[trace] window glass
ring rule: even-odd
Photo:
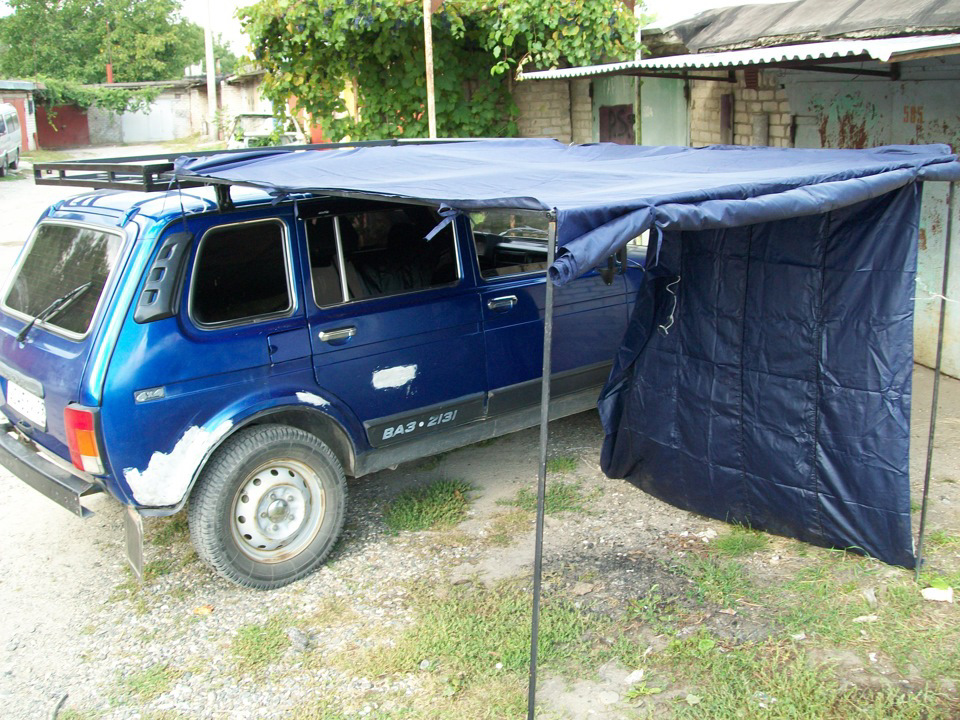
[[[309,252],[314,299],[318,306],[322,307],[342,302],[343,297],[334,223],[331,217],[309,219],[305,221]]]
[[[408,206],[340,215],[335,220],[339,228],[349,300],[359,300],[432,288],[455,283],[459,278],[456,250],[452,225],[447,226],[430,240],[424,239],[441,221],[436,212],[426,207]],[[319,222],[312,236],[308,229],[312,272],[319,269],[324,276],[331,275],[328,264],[336,261],[329,248],[329,230]],[[324,289],[314,273],[316,301],[322,305],[321,298],[333,298],[336,292]]]
[[[219,324],[284,313],[292,308],[289,285],[283,225],[275,220],[216,228],[207,232],[202,239],[195,264],[192,292],[192,311],[194,319],[201,324]]]
[[[5,299],[7,307],[35,318],[56,300],[89,283],[89,287],[78,291],[75,297],[46,319],[46,323],[74,333],[83,334],[88,329],[106,281],[115,264],[122,242],[118,235],[77,226],[41,223]]]
[[[11,132],[15,132],[19,131],[20,126],[18,116],[14,114],[10,116],[8,123],[8,127]]]
[[[513,210],[487,210],[470,214],[476,250],[482,277],[487,278],[545,271],[547,264],[549,222],[544,213]]]
[[[5,134],[7,131],[6,125],[5,121],[4,116],[0,115],[0,134]]]

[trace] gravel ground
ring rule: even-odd
[[[329,653],[359,652],[411,622],[409,589],[416,583],[486,582],[529,574],[532,562],[532,530],[521,531],[507,548],[488,544],[491,519],[505,510],[496,501],[514,497],[519,489],[536,487],[537,432],[529,430],[448,454],[438,461],[413,463],[352,482],[345,536],[324,568],[295,585],[269,593],[238,588],[218,578],[196,560],[178,520],[147,520],[147,561],[158,571],[140,588],[133,582],[124,562],[122,514],[118,505],[103,495],[88,499],[95,516],[82,522],[0,470],[0,505],[8,510],[0,583],[0,606],[8,611],[0,629],[0,715],[11,720],[48,718],[63,696],[74,717],[113,720],[155,717],[200,718],[285,718],[302,705],[332,698],[358,716],[386,710],[424,690],[418,673],[359,678],[322,660]],[[551,424],[551,453],[580,459],[567,479],[580,483],[591,512],[547,518],[544,563],[547,594],[560,587],[591,609],[614,616],[657,583],[666,592],[686,580],[664,571],[664,564],[724,530],[725,525],[671,508],[619,481],[605,478],[596,467],[602,435],[596,413],[589,412]],[[464,479],[475,487],[468,519],[453,532],[388,534],[383,522],[384,507],[400,490],[441,476]],[[943,382],[929,527],[956,533],[960,525],[960,381]],[[594,679],[576,682],[546,676],[540,688],[543,701],[563,718],[618,718],[614,702],[625,672],[604,666]],[[231,649],[242,627],[269,622],[278,625],[291,641],[283,661],[253,673],[244,670]],[[54,194],[27,181],[0,182],[0,208],[19,235],[8,234],[0,251],[13,248]],[[919,367],[915,376],[914,447],[914,498],[920,495],[932,373]],[[769,628],[764,617],[707,612],[704,621],[717,631],[738,639],[762,638]],[[148,701],[138,700],[129,683],[152,666],[170,668],[168,689]],[[790,572],[769,553],[752,568],[773,576]],[[609,708],[596,699],[613,697]]]

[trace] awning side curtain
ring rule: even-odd
[[[912,324],[920,186],[913,183],[891,193],[827,213],[731,228],[666,233],[655,278],[645,285],[599,406],[606,432],[601,467],[610,477],[623,477],[661,499],[685,509],[826,546],[853,547],[887,562],[910,567],[914,564],[910,527],[909,472],[910,409],[913,343]]]

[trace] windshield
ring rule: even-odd
[[[88,330],[105,284],[116,262],[122,242],[120,235],[82,226],[48,223],[39,226],[27,252],[14,277],[4,301],[5,307],[33,319],[50,307],[55,301],[81,286],[89,284],[89,288],[61,311],[50,315],[45,323],[76,335],[84,335]]]

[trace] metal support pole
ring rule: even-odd
[[[433,139],[437,137],[434,80],[434,67],[432,33],[432,0],[423,0],[423,14],[424,30],[426,77],[427,105],[429,138]]]
[[[204,30],[207,95],[208,134],[211,139],[218,140],[217,107],[216,71],[214,56],[214,46],[212,26],[212,2],[208,0],[207,5],[207,22]]]
[[[534,720],[538,650],[539,617],[541,588],[543,535],[548,435],[553,317],[554,311],[554,288],[548,274],[545,281],[545,298],[542,375],[541,390],[541,409],[539,463],[533,587],[533,602],[531,632],[531,642],[527,720]],[[555,216],[551,216],[548,233],[548,268],[553,264],[555,257],[555,246],[557,226]]]
[[[952,227],[954,212],[955,182],[951,181],[949,185],[947,204],[947,220],[945,226],[945,242],[942,285],[939,301],[939,323],[932,402],[927,451],[916,562],[916,579],[919,580],[923,558],[923,546],[932,466],[936,421],[938,411],[939,391],[945,323],[946,298],[948,290],[949,264],[951,249]]]

